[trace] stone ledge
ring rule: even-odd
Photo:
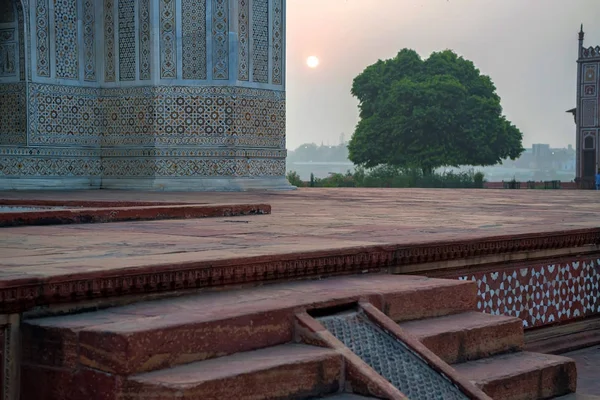
[[[500,236],[476,240],[467,239],[424,244],[377,245],[255,256],[235,256],[197,261],[192,261],[194,254],[190,253],[184,258],[165,255],[152,264],[124,266],[106,271],[72,273],[61,276],[42,277],[27,275],[12,275],[0,282],[0,312],[22,312],[36,306],[118,296],[246,284],[259,284],[281,280],[315,278],[327,276],[346,275],[385,271],[396,266],[462,258],[488,254],[495,254],[529,250],[585,246],[600,241],[600,228],[588,228],[569,231]]]

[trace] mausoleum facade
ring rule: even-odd
[[[113,188],[181,190],[230,190],[254,188],[289,188],[285,176],[285,0],[0,0],[0,189],[43,188]]]

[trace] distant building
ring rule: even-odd
[[[598,162],[600,158],[598,142],[600,133],[599,112],[600,62],[600,46],[584,48],[583,25],[579,31],[577,85],[577,104],[575,109],[567,111],[574,114],[576,126],[576,179],[584,189],[593,187],[594,177],[599,167]]]

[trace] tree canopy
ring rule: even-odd
[[[353,80],[352,93],[359,101],[360,118],[348,147],[350,160],[358,165],[369,168],[379,165],[388,165],[410,168],[419,168],[427,175],[437,167],[468,165],[478,166],[495,165],[508,158],[513,159],[519,157],[524,150],[522,146],[522,133],[503,115],[499,97],[492,81],[488,76],[482,75],[472,62],[456,55],[453,51],[448,50],[434,53],[424,61],[414,50],[403,49],[392,59],[377,62],[367,68]]]

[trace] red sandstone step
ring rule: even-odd
[[[449,364],[459,363],[491,356],[497,354],[522,350],[524,345],[523,324],[519,318],[503,316],[496,316],[478,312],[468,312],[459,314],[421,320],[411,321],[400,323],[400,327],[416,337],[430,350]]]
[[[351,303],[363,299],[370,301],[396,320],[425,318],[467,311],[476,309],[476,287],[474,282],[433,279],[423,277],[383,275],[366,275],[270,285],[256,288],[215,292],[142,303],[83,314],[28,320],[23,325],[23,356],[26,364],[76,369],[80,366],[120,375],[128,375],[162,369],[177,365],[293,342],[295,313],[300,310]]]
[[[273,347],[190,364],[130,377],[125,385],[124,397],[169,399],[183,398],[187,400],[258,399],[304,399],[314,396],[321,396],[338,392],[343,372],[343,357],[332,350],[305,345],[293,344]]]
[[[521,352],[496,356],[460,364],[452,365],[456,370],[479,387],[492,398],[506,400],[520,400],[543,399],[564,395],[575,392],[577,377],[575,362],[569,358],[553,355],[525,352]]]

